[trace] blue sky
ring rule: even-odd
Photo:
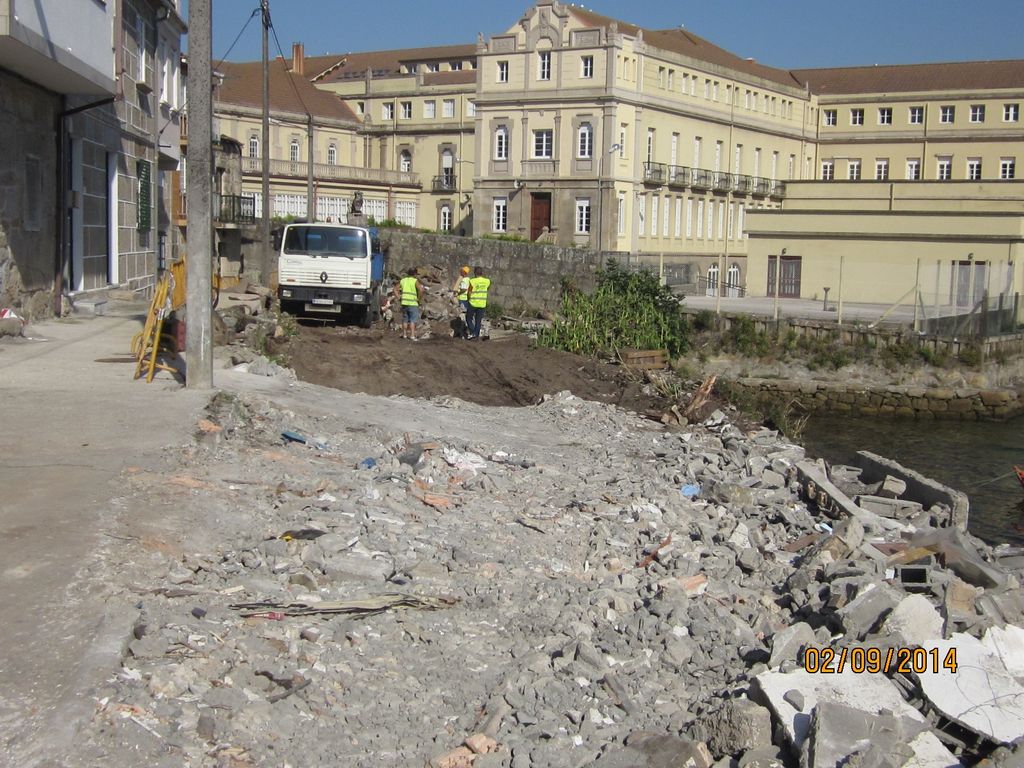
[[[765,64],[785,68],[821,67],[994,59],[1024,59],[1024,0],[733,0],[727,4],[701,0],[592,0],[580,4],[591,10],[648,28],[662,29],[683,25],[690,31],[740,56],[752,57]],[[531,1],[485,0],[380,0],[362,3],[339,0],[270,0],[271,17],[282,49],[289,56],[292,42],[303,42],[307,55],[473,43],[481,32],[486,38],[515,24]],[[244,61],[260,59],[259,16],[244,27],[260,0],[211,0],[213,17],[213,53],[216,60]],[[274,36],[270,37],[271,56],[278,55]]]

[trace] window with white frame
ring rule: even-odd
[[[770,169],[770,173],[769,178],[774,182],[777,178],[778,163],[779,155],[779,151],[773,151],[771,160]]]
[[[291,163],[299,162],[300,158],[300,143],[298,139],[293,138],[290,142],[289,147],[289,159]]]
[[[625,226],[626,222],[625,211],[625,193],[620,192],[618,195],[617,206],[617,234],[621,236],[625,234]]]
[[[654,162],[655,137],[655,129],[651,128],[648,128],[647,135],[647,143],[646,154],[647,162]]]
[[[787,163],[787,179],[795,179],[796,158],[794,154],[790,154]]]
[[[467,117],[476,117],[476,103],[471,100],[466,100],[466,113]]]
[[[703,223],[704,219],[705,203],[704,199],[698,199],[697,203],[696,218],[696,239],[703,239]]]
[[[979,158],[969,158],[967,161],[967,178],[970,180],[980,180],[982,177],[982,160]]]
[[[444,99],[442,103],[443,114],[443,118],[453,118],[455,115],[455,99]]]
[[[651,225],[650,230],[651,237],[657,237],[658,231],[658,225],[659,221],[658,217],[659,207],[659,195],[652,195],[651,201],[650,216]]]
[[[337,147],[334,143],[328,144],[327,153],[327,165],[337,165]]]
[[[888,180],[889,176],[889,159],[876,159],[875,168],[875,180]]]
[[[891,125],[893,116],[892,107],[880,107],[878,110],[878,125]]]
[[[714,226],[715,210],[716,208],[714,200],[709,200],[707,204],[707,219],[706,238],[710,240],[714,238]]]
[[[591,55],[585,55],[581,57],[581,78],[586,79],[591,79],[594,75],[594,57]]]
[[[685,237],[688,239],[693,236],[693,198],[688,197],[686,200],[685,209]]]
[[[541,51],[538,55],[538,70],[537,79],[543,81],[548,81],[551,77],[551,51]]]
[[[763,112],[768,115],[770,108],[770,96],[767,94],[763,94]]]
[[[937,171],[936,178],[941,181],[951,180],[952,176],[952,157],[947,156],[937,158]]]
[[[431,99],[424,101],[424,115],[423,115],[425,119],[436,119],[436,101]]]
[[[259,139],[256,135],[249,136],[248,145],[248,156],[251,158],[257,158],[260,156],[259,147]]]
[[[416,219],[417,203],[414,201],[397,201],[395,204],[395,218],[398,223],[403,225],[412,227],[416,226]]]
[[[575,202],[576,206],[575,224],[576,230],[576,234],[589,234],[591,230],[591,204],[589,198],[577,198]]]
[[[440,71],[440,64],[437,62],[431,62],[426,65],[427,71],[434,73]]]
[[[670,139],[670,157],[669,161],[670,165],[675,166],[678,164],[678,146],[680,137],[678,133],[672,132]]]
[[[923,124],[924,120],[924,106],[910,106],[908,112],[908,122],[913,125]]]
[[[1018,103],[1009,103],[1004,105],[1003,112],[1003,122],[1018,122],[1020,112]]]
[[[701,168],[701,162],[702,140],[700,136],[695,136],[693,142],[693,161],[692,166],[695,168]]]
[[[399,170],[403,172],[411,172],[412,168],[412,158],[411,154],[408,150],[404,150],[400,153],[399,164]]]
[[[674,222],[674,237],[679,239],[681,235],[682,219],[682,198],[678,196],[675,199]]]
[[[713,169],[716,173],[721,170],[721,166],[723,146],[723,141],[716,141],[714,155]]]
[[[665,84],[666,68],[662,66],[659,66],[657,76],[657,84],[659,88],[665,88]]]
[[[716,237],[720,240],[724,238],[725,202],[720,200],[717,207],[717,224]]]
[[[496,82],[501,83],[505,83],[509,82],[509,61],[497,61],[497,67]]]
[[[985,105],[971,105],[970,110],[970,123],[983,123],[985,120]]]
[[[394,117],[394,105],[391,103],[382,103],[382,120],[392,120]]]
[[[671,91],[674,90],[675,73],[675,69],[669,69],[667,79],[667,89]]]
[[[751,107],[751,100],[752,94],[751,90],[747,89],[746,88],[744,98],[744,108],[749,110]]]
[[[852,159],[848,161],[848,180],[861,180],[861,161]]]
[[[356,108],[357,114],[361,115],[365,115],[365,101],[356,101]]]
[[[577,157],[582,159],[591,158],[593,155],[593,127],[588,123],[582,123],[578,130],[577,153]]]
[[[689,95],[694,98],[696,95],[697,75],[693,75],[690,79],[689,86]]]
[[[1000,179],[1006,180],[1015,179],[1015,158],[1009,157],[1001,158],[1000,163]]]
[[[538,159],[548,159],[552,158],[553,148],[553,131],[550,129],[542,129],[533,131],[533,153],[532,157]]]
[[[670,230],[670,198],[666,197],[664,201],[662,217],[663,221],[662,232],[663,237],[668,238]]]
[[[461,71],[463,67],[461,61],[454,61],[450,63],[450,71]]]
[[[906,162],[906,180],[921,180],[921,164],[920,159],[914,158],[908,158]]]
[[[753,176],[760,176],[760,170],[761,148],[757,147],[759,148],[755,148],[753,156]]]
[[[495,130],[494,157],[495,160],[507,160],[509,155],[509,136],[507,127],[501,126]]]
[[[850,125],[855,126],[860,126],[864,124],[864,110],[861,108],[852,108],[850,111]]]
[[[406,120],[412,119],[412,101],[402,101],[400,107],[400,111],[401,119]]]
[[[507,209],[508,203],[507,198],[502,197],[500,198],[494,198],[493,203],[492,230],[496,232],[507,232]]]
[[[451,231],[453,218],[452,210],[451,206],[446,203],[441,206],[440,215],[440,227],[441,231]]]
[[[952,124],[955,120],[955,106],[951,105],[945,105],[940,107],[940,123],[945,124]]]
[[[704,84],[704,88],[703,95],[705,99],[710,99],[711,80],[706,78],[705,77]]]
[[[711,97],[713,101],[718,101],[719,97],[719,81],[714,81],[712,85],[712,97]]]
[[[736,204],[731,202],[728,209],[727,230],[727,238],[731,240],[734,239],[735,210]]]
[[[637,219],[638,223],[637,228],[637,234],[642,237],[645,233],[646,209],[646,195],[642,195],[637,198]]]
[[[834,179],[834,160],[823,160],[821,163],[821,179],[823,180],[830,181]]]
[[[743,146],[738,143],[735,147],[734,154],[733,173],[737,175],[741,174],[742,170],[742,154]]]

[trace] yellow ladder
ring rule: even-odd
[[[151,382],[157,369],[174,373],[178,370],[173,366],[158,362],[158,358],[162,352],[177,354],[177,346],[174,338],[162,332],[165,318],[172,309],[172,297],[175,281],[171,271],[166,271],[157,281],[143,330],[134,336],[132,342],[132,354],[138,359],[133,378],[138,379],[145,369],[147,382]]]

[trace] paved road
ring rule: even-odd
[[[103,529],[114,513],[108,501],[117,493],[116,481],[125,466],[157,467],[164,453],[186,443],[210,394],[184,389],[164,372],[151,383],[132,380],[133,363],[101,361],[128,358],[131,338],[140,328],[145,307],[129,306],[115,316],[53,321],[30,327],[31,340],[0,339],[0,607],[0,764],[15,766],[59,766],[81,720],[91,714],[94,703],[81,697],[94,676],[109,668],[124,642],[126,617],[98,602],[91,586],[103,577],[100,550],[111,543]],[[145,519],[148,509],[129,511]]]

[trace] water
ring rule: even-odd
[[[896,461],[908,468],[967,494],[970,501],[969,531],[990,544],[1009,543],[1024,545],[1024,491],[1012,470],[1014,465],[1024,466],[1024,416],[1005,422],[982,422],[887,420],[822,415],[812,417],[800,441],[812,456],[823,458],[832,463],[852,464],[857,450],[868,450]]]

